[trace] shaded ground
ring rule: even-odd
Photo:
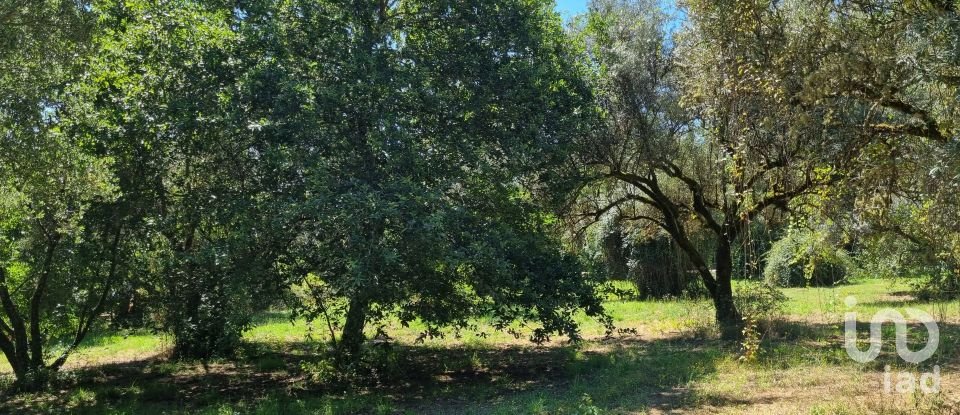
[[[583,395],[599,402],[615,400],[626,411],[639,411],[651,404],[666,405],[668,395],[658,393],[715,371],[715,361],[725,355],[718,344],[688,340],[643,341],[638,338],[622,338],[617,340],[596,341],[581,347],[561,347],[443,348],[392,346],[389,361],[378,366],[377,380],[366,383],[368,379],[350,389],[325,384],[310,367],[321,360],[301,353],[308,345],[299,345],[292,350],[279,351],[252,344],[249,348],[257,350],[241,361],[193,362],[169,363],[160,358],[128,363],[114,363],[76,370],[60,382],[56,391],[41,395],[8,396],[2,408],[13,413],[104,412],[156,413],[209,410],[223,406],[251,404],[258,407],[300,400],[303,411],[447,413],[490,412],[499,406],[530,405],[535,412],[539,399],[546,410],[569,393],[578,393],[574,403],[579,405]],[[298,408],[283,406],[278,413],[296,412]]]
[[[753,413],[757,414],[910,413],[960,413],[955,401],[960,399],[959,307],[955,304],[922,304],[904,296],[893,296],[876,284],[833,291],[792,290],[784,318],[765,329],[761,355],[754,361],[739,361],[740,345],[718,341],[710,331],[711,322],[694,304],[670,302],[610,302],[619,326],[638,332],[606,340],[598,336],[576,347],[556,341],[543,348],[503,338],[446,340],[413,346],[410,333],[398,332],[396,344],[376,346],[376,357],[353,379],[340,379],[319,356],[323,344],[305,339],[311,328],[288,323],[284,314],[262,316],[237,359],[202,362],[167,362],[161,347],[132,335],[124,340],[106,337],[94,341],[83,364],[67,373],[50,393],[1,397],[0,413],[332,413],[543,414],[566,413]],[[901,363],[894,350],[893,327],[886,327],[884,351],[877,361],[862,366],[849,359],[844,352],[841,313],[846,311],[836,300],[859,288],[863,323],[879,308],[910,306],[927,309],[941,319],[941,346],[933,359],[917,367]],[[884,393],[884,369],[889,364],[893,371],[917,374],[939,365],[942,374],[940,395]],[[917,350],[925,340],[924,330],[910,329],[912,349]],[[138,355],[145,358],[118,362],[117,356]],[[866,339],[867,324],[861,323],[861,338]]]

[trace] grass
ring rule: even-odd
[[[67,369],[80,368],[109,363],[129,361],[155,357],[162,355],[168,347],[170,340],[167,336],[159,335],[146,331],[138,331],[123,333],[90,333],[78,350],[73,353],[65,365]],[[12,369],[6,360],[0,355],[0,374],[11,373]],[[57,356],[60,350],[54,349],[50,355]]]
[[[838,287],[787,289],[783,316],[765,331],[759,356],[753,362],[739,359],[740,345],[717,340],[708,300],[633,301],[610,298],[606,305],[621,332],[613,338],[604,338],[602,325],[581,315],[585,343],[570,345],[559,339],[539,348],[496,329],[483,321],[476,322],[483,335],[471,333],[414,343],[421,327],[404,328],[389,323],[386,328],[394,340],[366,374],[377,380],[346,388],[331,380],[335,374],[320,357],[327,327],[291,319],[283,311],[259,315],[236,359],[201,362],[171,362],[164,359],[170,340],[148,333],[91,336],[72,361],[58,388],[45,393],[10,396],[0,404],[0,413],[223,414],[246,413],[262,414],[419,413],[450,414],[739,413],[863,414],[868,413],[958,413],[954,403],[959,382],[957,337],[960,333],[960,308],[956,302],[918,303],[904,293],[905,286],[876,279]],[[918,367],[902,363],[894,352],[892,327],[885,331],[884,351],[876,362],[861,365],[848,358],[843,348],[842,318],[845,312],[856,311],[862,322],[884,307],[916,307],[928,311],[940,321],[941,343],[935,358]],[[899,372],[919,374],[936,364],[941,367],[942,394],[885,394],[882,388],[886,365]],[[921,332],[910,330],[914,351],[925,339]],[[844,300],[851,295],[857,298],[857,307],[849,308]],[[865,338],[866,325],[861,323],[861,338]]]

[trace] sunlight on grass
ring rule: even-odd
[[[81,367],[96,364],[128,362],[147,359],[162,355],[169,351],[172,340],[168,335],[159,335],[148,332],[137,332],[128,335],[116,334],[93,336],[85,341],[83,346],[74,353],[68,362],[67,367]]]
[[[882,307],[919,307],[946,321],[960,321],[956,302],[917,303],[906,292],[908,285],[879,280],[867,280],[826,288],[786,288],[783,318],[765,338],[756,361],[739,361],[739,344],[717,341],[712,304],[709,299],[641,301],[609,297],[605,304],[619,330],[608,340],[602,323],[583,315],[577,317],[586,342],[574,346],[558,338],[541,347],[530,344],[524,336],[530,331],[518,323],[510,327],[524,334],[519,339],[483,319],[473,321],[478,332],[464,331],[458,336],[449,329],[444,337],[415,342],[426,327],[417,321],[404,327],[394,320],[384,324],[400,357],[382,370],[400,377],[407,386],[389,385],[385,391],[375,388],[361,394],[311,393],[294,395],[275,389],[258,389],[256,395],[224,395],[198,388],[189,398],[169,378],[206,380],[210,373],[238,377],[229,384],[257,376],[297,378],[303,359],[313,359],[331,335],[325,321],[292,320],[286,310],[259,313],[244,338],[249,346],[239,360],[216,360],[208,363],[151,361],[135,372],[155,377],[132,384],[82,386],[63,396],[47,393],[27,396],[34,412],[55,412],[58,404],[72,412],[132,414],[151,413],[258,413],[269,414],[418,413],[513,414],[522,413],[635,413],[668,408],[703,408],[714,413],[792,413],[807,407],[809,413],[885,413],[909,404],[941,409],[936,400],[886,402],[875,394],[886,364],[905,370],[918,370],[899,363],[891,345],[874,364],[861,365],[850,360],[842,346],[842,321],[846,296],[855,295],[861,323]],[[131,362],[163,356],[171,347],[171,338],[147,332],[91,335],[71,359],[67,369],[90,368],[109,363]],[[947,361],[957,354],[957,325],[946,323],[936,362]],[[944,370],[944,383],[960,384],[953,371]],[[411,396],[404,394],[411,387],[418,392]],[[10,370],[0,358],[0,370]],[[377,327],[369,327],[368,335],[373,335]],[[195,407],[182,407],[185,400]]]
[[[95,333],[88,336],[81,345],[70,357],[65,365],[67,369],[112,363],[119,363],[148,359],[167,353],[171,341],[169,336],[156,334],[145,331],[138,331],[126,334],[120,333],[101,334]],[[12,371],[5,357],[0,356],[0,373],[11,373]],[[51,356],[58,356],[62,349],[54,347],[51,351]]]
[[[905,284],[882,280],[864,280],[857,283],[824,288],[816,287],[783,289],[789,300],[784,306],[784,315],[795,318],[812,318],[840,323],[845,312],[849,311],[844,302],[845,297],[852,295],[859,301],[856,310],[866,317],[884,307],[901,307],[910,305],[909,300],[897,294],[910,288]],[[708,299],[635,301],[610,298],[605,304],[618,329],[631,329],[648,336],[662,336],[682,334],[695,334],[711,328],[714,319],[712,304]],[[90,335],[71,358],[67,367],[74,367],[142,359],[163,354],[170,346],[170,338],[144,331],[127,334]],[[282,344],[306,342],[324,342],[330,338],[329,329],[324,321],[307,322],[302,319],[291,320],[288,312],[277,311],[258,314],[252,328],[245,333],[244,339],[253,343]],[[490,321],[476,320],[475,325],[476,331],[466,330],[458,334],[446,329],[444,338],[424,339],[422,344],[426,346],[465,345],[480,347],[507,344],[528,344],[526,337],[517,338],[505,330],[497,330]],[[384,327],[394,340],[404,343],[414,343],[426,328],[422,323],[414,322],[405,327],[395,321],[388,321]],[[597,338],[605,335],[605,329],[599,321],[582,314],[577,317],[584,338]],[[937,317],[959,316],[960,306],[955,302],[924,303],[924,307]],[[6,360],[0,357],[0,373],[10,373],[10,368]],[[525,328],[519,323],[510,327],[519,332],[525,332]],[[375,328],[370,327],[367,334],[373,335]],[[619,288],[626,288],[621,281]]]

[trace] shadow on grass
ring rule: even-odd
[[[432,347],[391,344],[391,365],[373,382],[348,389],[311,381],[310,363],[321,363],[317,343],[273,344],[247,344],[238,359],[202,362],[169,362],[161,359],[84,368],[67,373],[49,393],[3,397],[0,412],[23,413],[134,413],[208,412],[226,406],[244,412],[268,408],[265,413],[349,413],[394,412],[486,413],[505,408],[523,408],[522,413],[542,408],[549,412],[583,405],[582,396],[590,396],[594,405],[637,410],[678,398],[671,391],[716,370],[713,362],[726,352],[711,342],[681,340],[643,341],[633,337],[588,343],[587,347]]]
[[[90,367],[69,372],[51,393],[2,397],[0,413],[215,413],[223,411],[269,413],[559,413],[588,412],[593,409],[618,412],[667,411],[691,409],[706,405],[723,408],[763,403],[777,398],[743,395],[703,395],[696,386],[735,362],[738,345],[714,340],[679,338],[648,340],[634,336],[588,342],[580,346],[535,347],[529,346],[437,347],[390,344],[389,363],[377,369],[376,379],[347,389],[318,381],[311,366],[322,363],[320,343],[247,343],[237,359],[200,362],[169,362],[161,359]],[[897,365],[892,324],[885,327],[883,352],[877,361],[863,367],[850,360],[844,351],[842,325],[783,321],[774,324],[764,340],[764,352],[755,364],[759,370],[777,370],[816,365],[843,367],[863,371],[882,371],[885,364]],[[945,364],[957,361],[960,326],[942,323],[940,348],[930,364]],[[911,346],[917,351],[925,340],[924,330],[911,330]],[[860,322],[860,338],[867,339],[868,323]]]
[[[939,341],[937,349],[931,358],[917,365],[904,362],[897,353],[895,326],[891,323],[883,324],[881,329],[882,339],[881,351],[875,360],[862,364],[855,361],[849,356],[844,344],[844,324],[840,322],[833,324],[814,323],[798,321],[777,321],[767,334],[763,343],[764,352],[759,360],[758,364],[769,369],[786,369],[809,366],[813,364],[826,367],[841,367],[853,371],[882,373],[887,366],[923,371],[929,371],[935,366],[957,370],[960,359],[960,324],[942,322],[938,323]],[[907,341],[908,348],[913,351],[919,351],[925,346],[929,336],[925,326],[918,322],[908,320]],[[869,348],[870,325],[869,316],[860,316],[857,326],[857,346],[862,352]]]

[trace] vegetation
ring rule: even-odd
[[[17,395],[3,402],[1,411],[17,413],[295,413],[466,413],[470,414],[539,413],[638,413],[675,410],[696,413],[940,413],[951,413],[956,397],[948,392],[934,396],[908,395],[892,399],[881,390],[885,365],[910,372],[927,370],[898,362],[891,337],[880,360],[864,367],[845,357],[842,328],[833,322],[842,320],[845,296],[855,294],[862,303],[856,311],[869,315],[884,307],[920,306],[942,317],[943,341],[937,355],[941,365],[954,357],[956,343],[958,311],[955,303],[896,300],[889,294],[909,287],[876,278],[830,288],[785,288],[775,324],[762,336],[760,352],[754,362],[741,360],[741,347],[716,339],[711,300],[610,300],[604,304],[619,326],[637,331],[604,340],[604,326],[582,315],[577,318],[587,339],[577,347],[556,340],[538,347],[493,329],[488,321],[477,321],[489,336],[467,335],[415,342],[423,326],[402,327],[397,320],[388,321],[386,328],[395,339],[387,356],[378,358],[379,379],[358,387],[364,393],[351,393],[323,375],[315,350],[326,341],[323,331],[301,319],[291,322],[285,313],[261,313],[245,336],[240,357],[231,360],[167,361],[173,343],[167,338],[146,333],[130,333],[125,337],[93,333],[76,353],[71,375],[62,377],[51,391]],[[950,391],[960,381],[955,372],[944,372],[943,391]],[[739,301],[745,313],[763,301]],[[734,290],[742,292],[738,281]]]
[[[475,403],[486,413],[521,406],[534,413],[586,413],[727,406],[723,371],[762,377],[782,370],[873,371],[841,361],[835,325],[850,306],[837,293],[857,294],[862,312],[893,304],[943,308],[960,295],[960,6],[957,1],[686,0],[673,5],[653,0],[590,0],[588,11],[563,22],[549,0],[125,0],[6,0],[0,4],[0,333],[5,411],[391,412],[463,412]],[[196,393],[203,378],[225,387],[249,376],[237,389]],[[943,344],[937,357],[949,379],[952,347]],[[945,401],[917,401],[915,410],[947,410]],[[947,335],[954,335],[949,314],[936,313]],[[506,401],[489,402],[506,387],[514,391]],[[420,402],[392,397],[417,391]]]
[[[634,223],[624,223],[614,216],[600,228],[598,255],[602,257],[607,278],[611,280],[624,280],[632,282],[640,298],[685,298],[702,296],[705,291],[700,281],[695,275],[695,268],[669,236],[655,227],[645,226],[638,226]]]
[[[850,275],[854,274],[856,266],[849,252],[839,246],[834,235],[829,230],[797,230],[788,232],[782,239],[775,242],[767,253],[766,264],[764,271],[765,279],[769,285],[785,287],[800,287],[809,285],[826,286],[843,283]]]

